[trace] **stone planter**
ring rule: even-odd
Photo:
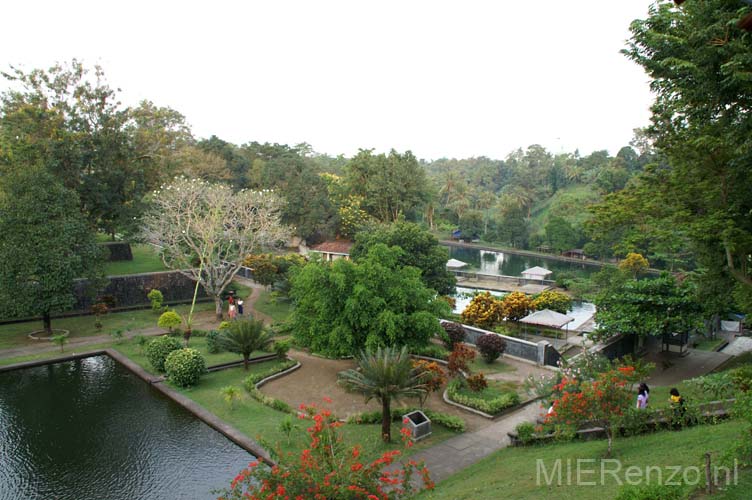
[[[432,431],[430,419],[421,411],[417,410],[403,416],[403,425],[410,430],[412,439],[418,441],[431,435]]]

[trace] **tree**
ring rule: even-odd
[[[406,397],[424,399],[428,393],[428,389],[421,375],[422,371],[414,367],[407,349],[404,345],[399,351],[394,347],[377,348],[375,352],[368,350],[361,352],[357,359],[358,370],[349,369],[338,374],[338,383],[349,391],[364,394],[366,403],[373,399],[378,400],[382,406],[382,439],[387,443],[391,441],[391,401]]]
[[[462,321],[467,324],[477,326],[481,328],[492,328],[498,325],[503,321],[504,317],[501,301],[487,291],[475,294],[470,302],[462,312],[461,315]]]
[[[403,266],[412,266],[421,270],[422,280],[426,286],[435,290],[441,295],[450,295],[454,293],[456,278],[446,268],[446,263],[448,259],[448,252],[431,233],[422,229],[416,224],[403,221],[399,221],[393,224],[380,226],[374,230],[360,232],[356,235],[355,244],[351,250],[351,257],[356,261],[362,256],[366,255],[373,246],[381,243],[391,247],[396,246],[403,250],[398,263]]]
[[[579,242],[579,237],[574,227],[565,218],[558,216],[552,216],[545,226],[546,238],[553,249],[559,252],[562,252],[575,247]]]
[[[597,295],[596,302],[597,310],[594,319],[598,326],[597,333],[606,337],[621,333],[645,336],[658,336],[664,334],[688,332],[698,325],[699,306],[694,300],[693,291],[686,282],[679,284],[669,273],[664,273],[659,277],[650,279],[628,280],[617,286],[609,288]]]
[[[293,269],[290,295],[295,305],[290,323],[298,344],[317,352],[331,356],[346,356],[355,354],[364,349],[395,345],[424,346],[430,338],[442,332],[438,317],[449,312],[448,304],[436,297],[435,291],[426,287],[421,280],[421,272],[416,268],[399,264],[404,257],[401,249],[377,243],[355,262],[342,259],[330,263],[312,261],[301,269]]]
[[[546,290],[533,297],[532,305],[535,310],[543,310],[547,309],[558,312],[565,315],[570,309],[572,304],[572,299],[566,294],[552,290]]]
[[[79,209],[79,202],[75,193],[64,187],[50,174],[40,167],[29,166],[25,169],[0,177],[0,235],[0,316],[5,317],[41,316],[46,332],[51,334],[51,315],[69,310],[75,304],[74,283],[77,278],[87,278],[91,288],[95,288],[101,276],[102,252]]]
[[[635,279],[649,268],[649,263],[647,259],[638,253],[631,252],[627,254],[626,258],[619,263],[619,269],[624,272],[628,273]]]
[[[707,266],[723,262],[726,271],[743,287],[752,286],[752,275],[749,263],[752,252],[752,178],[749,174],[749,165],[752,158],[752,81],[748,76],[752,70],[752,37],[738,26],[740,20],[749,14],[751,8],[733,0],[687,1],[678,9],[670,1],[661,1],[652,6],[646,19],[634,21],[630,27],[632,36],[624,53],[643,68],[651,78],[651,88],[655,95],[649,134],[657,149],[667,156],[668,166],[663,173],[663,181],[645,186],[655,199],[668,201],[671,209],[668,221],[673,227],[685,231],[700,255],[708,255]]]
[[[144,219],[143,233],[146,240],[161,247],[161,258],[168,268],[177,270],[201,284],[208,295],[214,298],[217,319],[222,320],[222,293],[237,273],[246,257],[263,246],[270,246],[286,240],[288,232],[280,222],[280,200],[273,192],[265,191],[258,192],[242,190],[234,193],[229,186],[208,183],[197,179],[178,178],[173,183],[154,193],[151,210]]]
[[[428,199],[428,186],[424,170],[410,151],[401,154],[392,149],[388,155],[374,155],[372,150],[362,150],[346,165],[346,182],[351,193],[364,199],[364,208],[373,216],[382,222],[393,222],[398,220],[400,216],[411,217]]]
[[[501,307],[502,313],[507,320],[516,322],[529,314],[533,309],[533,303],[531,298],[522,292],[513,292],[505,295],[501,302]]]
[[[273,340],[272,335],[265,327],[263,321],[254,319],[232,321],[229,327],[222,331],[218,341],[224,350],[242,355],[244,363],[244,369],[248,370],[250,356],[253,352],[267,349]]]

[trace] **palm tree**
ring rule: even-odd
[[[427,385],[423,382],[420,372],[413,368],[411,359],[405,346],[400,351],[393,347],[379,348],[374,354],[370,349],[360,353],[358,357],[358,370],[351,369],[338,373],[339,384],[348,391],[361,393],[366,397],[366,403],[373,399],[379,400],[382,405],[382,437],[385,442],[391,442],[391,400],[398,400],[402,397],[414,397],[424,399],[428,394]]]
[[[272,335],[266,329],[262,320],[249,319],[247,320],[239,320],[232,322],[229,328],[225,330],[219,338],[220,344],[227,351],[241,354],[243,357],[245,370],[247,370],[250,356],[254,351],[262,350],[268,347],[272,340]]]

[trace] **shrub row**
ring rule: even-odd
[[[253,399],[276,410],[287,413],[294,413],[294,410],[285,402],[265,394],[256,388],[256,384],[262,380],[277,373],[281,372],[290,368],[297,363],[291,360],[285,360],[276,366],[264,371],[250,375],[244,380],[243,385],[245,389]]]
[[[428,357],[436,359],[445,360],[445,362],[448,358],[450,353],[446,348],[432,343],[422,347],[411,348],[411,354]]]
[[[462,382],[460,378],[455,378],[448,384],[447,391],[448,396],[451,400],[474,409],[476,409],[488,414],[493,415],[497,414],[504,410],[520,403],[520,396],[515,392],[511,392],[503,394],[491,400],[486,400],[459,393]]]
[[[423,408],[397,408],[391,410],[392,421],[401,421],[403,415],[417,410],[421,411],[434,423],[456,432],[464,432],[466,428],[465,423],[461,418],[451,415]],[[347,418],[347,423],[358,424],[368,424],[381,423],[382,414],[381,411],[358,413]]]

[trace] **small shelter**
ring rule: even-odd
[[[459,269],[468,266],[468,264],[462,261],[455,259],[451,259],[446,262],[446,267],[452,269]]]
[[[522,277],[526,279],[544,280],[548,276],[552,274],[553,271],[537,266],[527,269],[522,272]]]
[[[354,244],[351,241],[339,240],[333,241],[326,241],[310,248],[308,252],[312,252],[321,254],[324,261],[333,261],[342,258],[349,259],[350,251]]]
[[[583,260],[587,259],[583,249],[571,249],[569,250],[564,252],[563,251],[561,255],[565,257]]]
[[[538,326],[560,330],[566,327],[571,322],[575,320],[575,318],[545,308],[544,310],[533,312],[519,321],[524,324]],[[565,340],[568,336],[568,327],[565,333]]]

